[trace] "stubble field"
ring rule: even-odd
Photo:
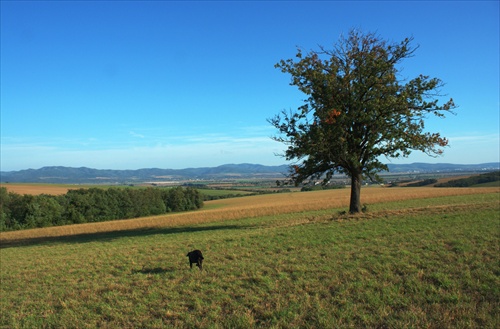
[[[421,327],[440,328],[495,328],[499,326],[500,271],[499,258],[500,196],[498,188],[463,189],[411,188],[364,188],[361,199],[367,206],[367,213],[355,216],[344,215],[348,202],[349,190],[267,195],[207,202],[205,209],[195,212],[113,222],[70,226],[1,234],[1,328],[207,328],[323,328],[346,327],[397,328]],[[185,254],[194,248],[202,249],[205,257],[204,271],[190,270]]]
[[[21,194],[40,195],[38,194],[61,195],[67,193],[71,189],[76,189],[82,186],[69,185],[55,184],[47,184],[9,183],[2,183],[0,187],[4,187],[10,192]]]

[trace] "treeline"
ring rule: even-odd
[[[476,176],[472,176],[467,178],[452,180],[448,182],[444,183],[436,184],[435,187],[467,187],[480,184],[495,182],[500,180],[500,171],[495,171],[497,172],[492,172],[483,174]]]
[[[333,184],[323,186],[322,184],[319,184],[315,185],[308,185],[301,188],[301,192],[316,191],[324,190],[337,189],[341,189],[345,188],[345,185],[341,185]]]
[[[170,189],[148,188],[133,189],[129,188],[96,188],[69,190],[66,194],[57,196],[44,194],[40,195],[22,195],[10,192],[3,186],[0,190],[0,231],[6,231],[81,223],[86,223],[122,219],[127,219],[183,211],[199,209],[203,206],[203,197],[197,189],[178,187]]]
[[[268,194],[287,193],[291,192],[291,190],[289,189],[271,190],[259,190],[239,189],[235,189],[235,192],[241,191],[246,192],[251,192],[249,193],[234,193],[222,194],[218,195],[204,194],[204,201],[210,201],[223,199],[243,197],[253,196],[260,195]],[[214,188],[214,190],[223,190],[227,191],[229,189],[225,189],[221,188],[221,189]]]
[[[418,182],[407,184],[406,187],[418,187],[431,185],[436,183],[439,181],[436,179],[426,179]]]

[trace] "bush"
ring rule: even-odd
[[[466,178],[454,180],[448,182],[434,185],[437,187],[469,187],[474,185],[492,182],[499,181],[500,179],[500,171],[495,171],[497,172],[492,172]]]
[[[425,180],[413,183],[406,185],[408,187],[418,187],[425,186],[437,183],[437,179],[425,179]]]
[[[203,198],[199,191],[189,187],[185,188],[179,187],[171,189],[145,188],[147,189],[115,188],[104,189],[96,188],[69,190],[64,196],[55,196],[43,194],[38,196],[9,193],[3,186],[0,191],[0,231],[15,230],[59,225],[106,221],[110,220],[123,219],[163,214],[168,212],[194,210],[203,207]]]
[[[329,185],[325,185],[319,184],[317,185],[311,185],[305,186],[301,188],[301,192],[314,191],[324,190],[335,189],[341,189],[346,187],[343,185],[333,185],[335,184]]]

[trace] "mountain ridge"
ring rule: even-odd
[[[223,179],[236,178],[276,178],[283,177],[288,171],[288,165],[269,166],[258,164],[242,163],[240,164],[226,164],[214,167],[207,167],[175,169],[148,168],[123,170],[105,169],[96,169],[85,167],[48,166],[37,169],[28,169],[16,171],[0,171],[0,182],[23,183],[66,183],[70,184],[79,183],[133,183],[159,181]],[[388,164],[389,173],[411,172],[415,173],[438,172],[458,172],[462,171],[473,172],[479,172],[499,170],[500,162],[473,164],[462,164],[440,163],[434,164],[417,162],[410,164]]]

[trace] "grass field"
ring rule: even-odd
[[[362,191],[363,202],[367,203],[368,213],[355,216],[343,215],[348,199],[348,191],[342,190],[268,195],[209,202],[203,211],[142,219],[95,224],[80,230],[72,226],[23,232],[11,232],[1,235],[0,312],[2,328],[279,328],[323,328],[346,327],[391,328],[499,328],[500,271],[499,258],[500,197],[498,188],[469,189],[403,188],[387,189],[369,188]],[[204,271],[190,270],[185,253],[194,248],[202,249],[205,257]]]
[[[346,189],[298,193],[282,193],[274,195],[262,195],[240,198],[218,200],[207,202],[202,210],[141,218],[105,222],[52,227],[0,233],[0,242],[4,244],[18,240],[82,234],[90,234],[103,232],[122,231],[151,228],[174,227],[180,225],[189,225],[237,219],[299,212],[300,213],[315,210],[327,210],[348,207],[350,190]],[[362,202],[370,208],[372,204],[384,202],[413,199],[429,199],[446,196],[491,193],[500,189],[488,188],[430,188],[425,187],[413,188],[381,188],[375,187],[362,189]]]

